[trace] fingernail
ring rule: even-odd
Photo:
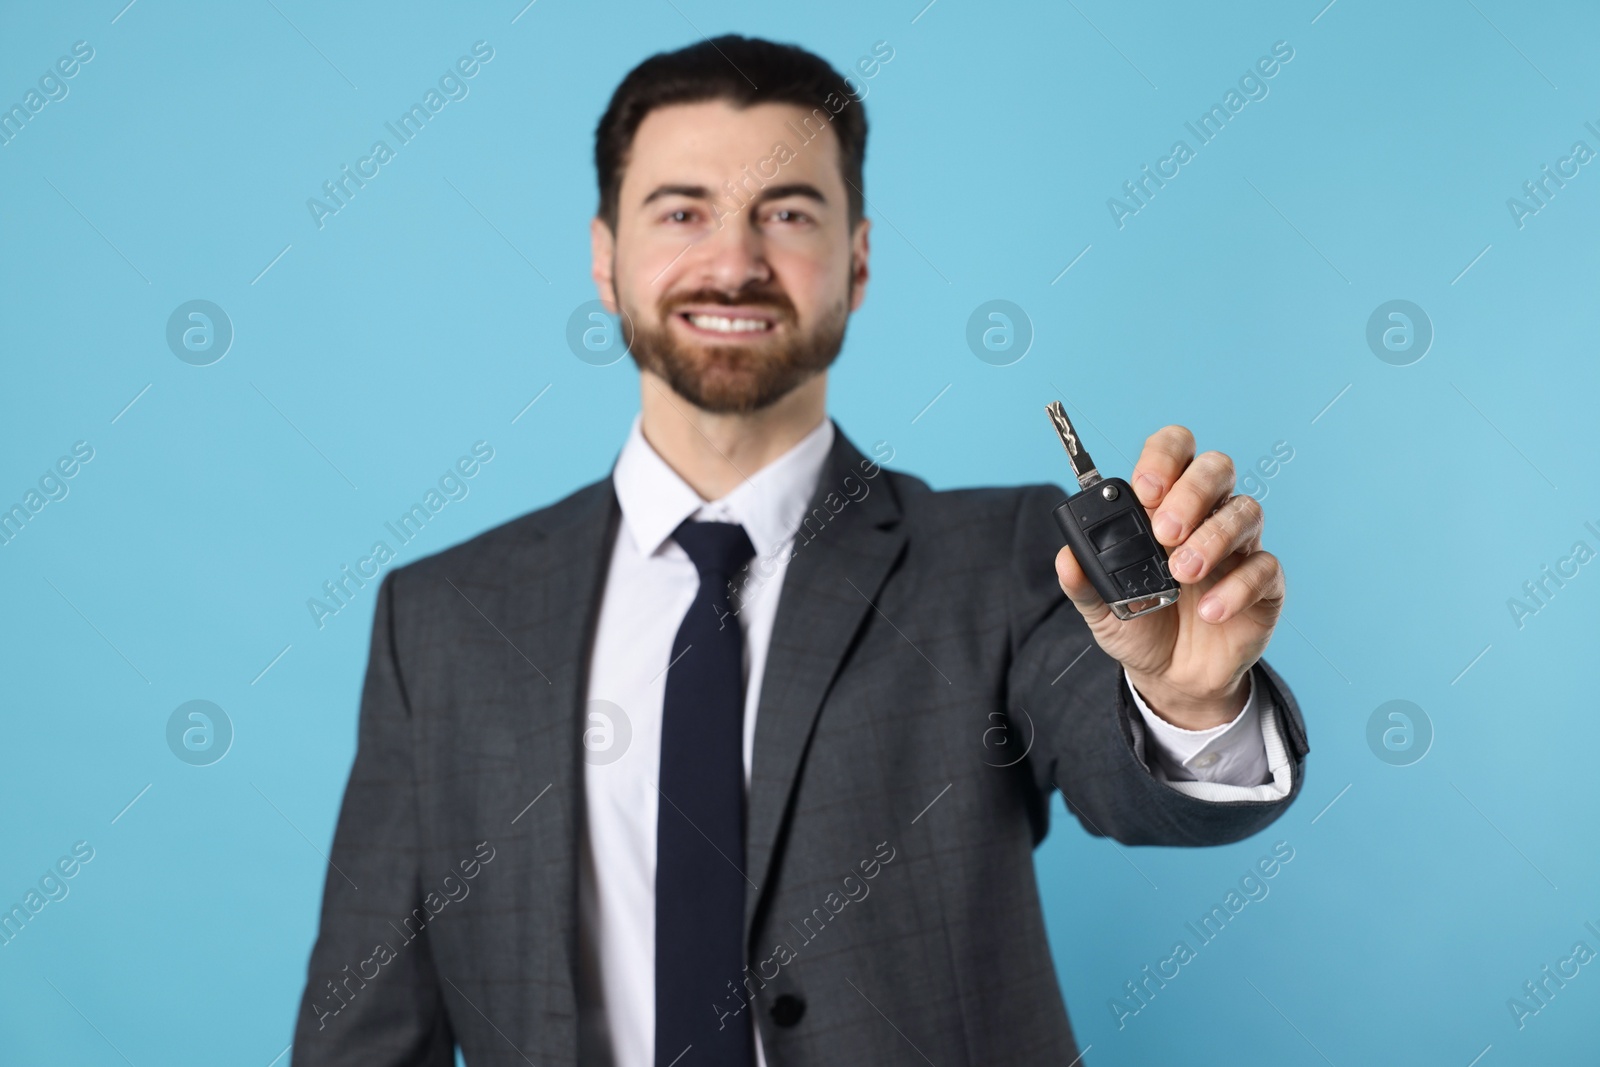
[[[1158,482],[1148,474],[1140,474],[1135,480],[1135,488],[1142,502],[1148,505],[1158,498],[1161,488]]]
[[[1153,529],[1158,539],[1165,542],[1175,540],[1181,532],[1181,525],[1171,516],[1164,512],[1159,512],[1154,516]]]
[[[1203,599],[1199,607],[1199,614],[1208,622],[1216,622],[1220,620],[1224,609],[1220,601],[1214,598]]]
[[[1173,567],[1187,575],[1197,575],[1201,567],[1202,559],[1199,553],[1186,547],[1179,550],[1172,558]]]

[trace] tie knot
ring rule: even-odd
[[[701,575],[712,574],[730,578],[755,555],[755,549],[742,525],[734,523],[686,520],[674,531],[673,538],[688,555]]]

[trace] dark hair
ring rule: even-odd
[[[847,185],[849,221],[852,228],[863,216],[863,168],[867,127],[863,104],[843,77],[823,59],[799,47],[735,35],[725,35],[674,51],[655,54],[633,68],[618,86],[595,131],[595,159],[599,188],[598,216],[615,232],[622,177],[638,127],[652,109],[672,105],[723,99],[740,108],[763,103],[784,103],[822,110],[838,139],[842,173]]]

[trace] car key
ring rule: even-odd
[[[1128,482],[1120,478],[1103,478],[1080,441],[1060,401],[1052,401],[1045,409],[1065,449],[1080,488],[1054,509],[1053,515],[1074,555],[1093,586],[1118,618],[1130,619],[1176,604],[1181,589],[1169,570],[1166,549],[1155,539],[1144,509]]]

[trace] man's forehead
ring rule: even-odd
[[[756,171],[763,163],[768,174],[780,162],[785,179],[832,180],[842,185],[838,172],[838,148],[826,108],[811,110],[787,103],[763,103],[741,108],[722,99],[657,107],[647,114],[635,134],[624,174],[624,185],[694,178],[717,184],[739,178],[745,165]],[[774,160],[780,144],[786,149]],[[637,195],[644,196],[649,189],[639,189]]]

